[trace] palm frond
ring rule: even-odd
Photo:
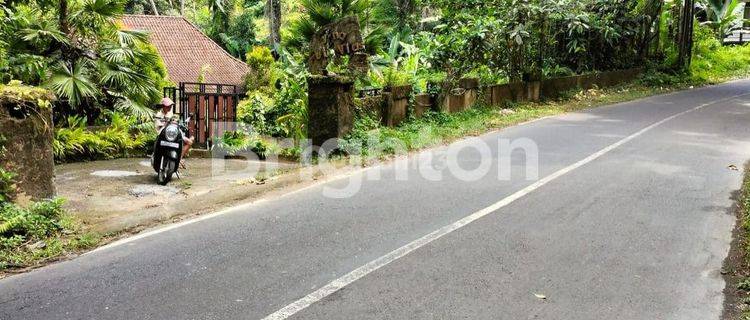
[[[122,97],[122,99],[119,99],[115,104],[114,109],[119,112],[138,118],[140,120],[149,120],[154,112],[151,107],[131,100],[126,97]],[[152,124],[148,123],[150,125]]]
[[[116,36],[121,46],[131,46],[137,43],[147,43],[149,39],[149,34],[147,31],[137,30],[122,30],[120,29],[116,31]]]
[[[102,45],[100,55],[105,61],[113,63],[123,63],[130,60],[134,59],[136,54],[132,47],[124,46],[113,43],[107,43]]]
[[[57,96],[68,100],[69,104],[73,106],[78,106],[84,99],[91,98],[96,96],[96,87],[90,78],[87,68],[81,61],[77,61],[72,68],[65,64],[61,64],[53,73],[52,78],[51,76],[46,85],[53,90]]]
[[[102,21],[116,18],[120,16],[124,10],[124,5],[122,1],[118,0],[84,0],[83,10],[94,18]]]
[[[22,40],[38,45],[50,40],[64,44],[68,44],[69,40],[64,33],[63,33],[53,24],[48,21],[41,21],[37,24],[32,25],[28,28],[21,29]]]

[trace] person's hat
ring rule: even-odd
[[[164,97],[161,101],[161,105],[164,106],[170,106],[174,105],[174,103],[170,98],[166,97]]]

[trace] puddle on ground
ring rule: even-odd
[[[132,171],[110,170],[98,170],[100,171],[95,171],[91,173],[91,175],[101,177],[126,177],[135,176],[139,175],[139,173]]]

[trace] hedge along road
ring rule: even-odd
[[[668,319],[718,319],[721,313],[723,281],[719,271],[728,250],[733,222],[731,193],[740,187],[741,172],[727,168],[750,159],[750,80],[729,83],[544,119],[458,143],[487,145],[496,164],[499,140],[529,138],[537,144],[539,181],[524,179],[524,154],[513,153],[512,180],[498,180],[497,165],[477,181],[464,181],[446,172],[440,181],[422,178],[417,167],[419,156],[411,157],[407,181],[397,179],[393,164],[380,167],[381,179],[363,181],[360,191],[350,198],[337,199],[323,196],[324,188],[345,186],[349,180],[339,180],[284,196],[159,231],[58,264],[0,280],[0,319],[263,319],[441,318]],[[482,162],[477,150],[466,148],[455,160],[464,168],[474,168]]]

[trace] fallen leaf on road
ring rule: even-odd
[[[536,293],[534,294],[536,298],[544,300],[547,298],[545,295]]]
[[[735,165],[730,165],[729,164],[728,169],[735,171],[738,171],[739,170],[737,166]]]

